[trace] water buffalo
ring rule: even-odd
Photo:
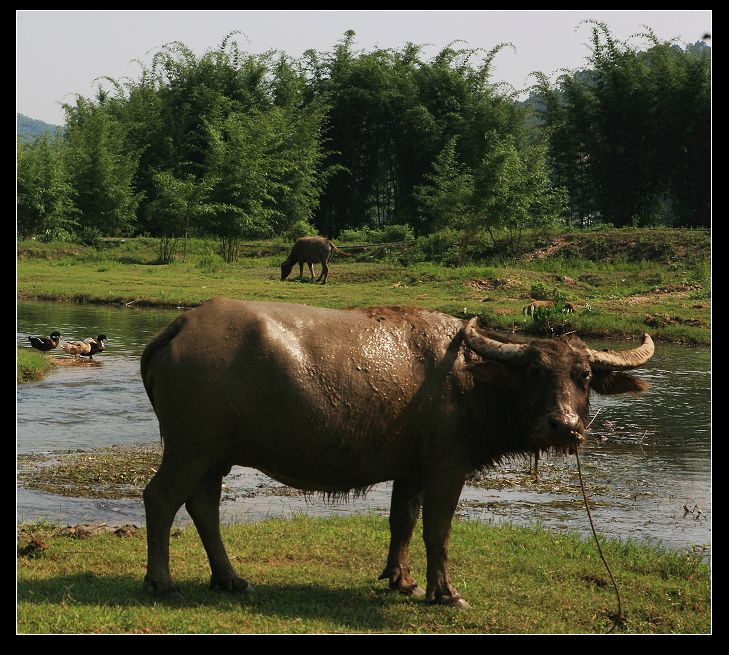
[[[526,315],[533,316],[540,308],[547,309],[557,306],[557,302],[552,300],[535,300],[523,308],[523,313]],[[564,302],[563,305],[563,311],[567,313],[573,313],[577,310],[572,303]]]
[[[422,596],[409,567],[409,542],[422,505],[427,562],[426,599],[443,604],[467,607],[449,579],[447,564],[451,521],[466,477],[477,468],[494,464],[506,456],[551,449],[573,452],[586,437],[590,389],[607,394],[643,391],[648,384],[624,372],[647,363],[655,349],[647,333],[640,347],[621,352],[594,351],[574,336],[514,343],[480,331],[474,323],[424,309],[397,307],[336,310],[282,303],[247,302],[218,298],[180,315],[147,345],[140,362],[144,385],[159,422],[165,448],[160,467],[144,491],[148,538],[148,560],[145,584],[159,595],[178,595],[169,570],[169,531],[178,508],[184,503],[201,537],[212,570],[211,587],[244,592],[250,585],[233,570],[221,539],[218,521],[222,479],[234,465],[254,467],[283,483],[304,490],[341,494],[392,479],[389,552],[382,576],[393,590]]]
[[[313,263],[321,263],[322,270],[316,282],[326,283],[329,269],[328,265],[335,252],[345,256],[351,256],[341,251],[330,241],[324,237],[304,237],[297,240],[288,256],[281,265],[281,280],[285,280],[289,275],[294,265],[298,262],[300,269],[299,279],[303,278],[303,265],[307,262],[313,281],[314,277]]]

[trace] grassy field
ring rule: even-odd
[[[440,607],[385,591],[385,583],[376,581],[385,561],[388,538],[387,519],[373,516],[324,519],[301,516],[290,520],[274,519],[224,528],[224,539],[235,567],[255,586],[252,595],[235,596],[209,590],[208,563],[194,528],[175,530],[171,542],[173,575],[187,599],[179,604],[162,604],[142,589],[146,550],[145,531],[133,528],[118,530],[56,527],[49,524],[19,525],[17,605],[17,630],[21,633],[600,633],[710,633],[710,570],[697,554],[678,554],[628,543],[606,542],[602,546],[620,588],[625,624],[617,628],[611,619],[617,608],[615,593],[593,542],[535,527],[487,526],[475,522],[455,521],[450,546],[451,579],[473,608],[463,611]],[[413,542],[412,565],[415,578],[424,585],[425,558],[419,525]]]
[[[331,307],[407,304],[429,308],[460,316],[480,315],[483,324],[502,330],[544,333],[547,327],[576,331],[585,336],[632,338],[647,330],[658,340],[698,344],[710,344],[711,287],[708,234],[685,231],[653,230],[611,231],[558,235],[504,264],[495,256],[484,259],[484,263],[455,267],[427,261],[409,245],[402,248],[377,247],[355,252],[352,258],[335,257],[326,286],[298,280],[279,281],[279,267],[289,245],[267,241],[246,250],[238,261],[226,264],[215,252],[215,243],[190,240],[186,257],[168,265],[157,265],[157,244],[152,238],[107,241],[102,249],[66,244],[19,243],[18,252],[18,297],[81,302],[171,306],[194,306],[215,295],[250,300],[296,302]],[[521,311],[533,299],[559,297],[577,306],[575,314],[559,314],[537,323]]]
[[[65,529],[49,524],[18,525],[17,631],[21,633],[573,633],[707,633],[711,631],[710,570],[699,553],[674,553],[628,543],[608,542],[602,544],[620,588],[626,624],[616,627],[611,618],[617,608],[614,591],[593,542],[536,528],[496,527],[455,520],[450,551],[452,580],[473,609],[460,612],[385,592],[385,583],[376,580],[384,564],[388,540],[387,519],[373,516],[321,519],[301,516],[291,520],[274,519],[222,529],[234,565],[256,588],[251,596],[230,596],[208,590],[209,567],[195,529],[175,530],[172,545],[172,572],[188,600],[178,605],[161,604],[142,589],[146,555],[145,530]],[[186,257],[165,265],[157,264],[157,243],[151,239],[106,240],[97,248],[58,243],[21,242],[18,246],[18,296],[59,301],[190,307],[215,296],[341,307],[404,304],[431,308],[459,316],[479,315],[484,323],[500,330],[541,333],[549,326],[590,336],[634,339],[645,330],[659,340],[699,344],[710,344],[711,296],[709,238],[706,233],[662,230],[616,230],[554,235],[542,243],[532,243],[507,261],[487,252],[466,266],[454,266],[444,258],[424,258],[413,244],[402,248],[378,247],[334,259],[328,285],[279,280],[279,266],[289,246],[273,242],[256,244],[235,263],[223,263],[213,242],[190,241]],[[577,312],[535,321],[521,312],[530,299],[558,296],[577,306]],[[98,486],[101,469],[112,486],[131,483],[100,452],[93,478],[78,483]],[[424,585],[425,557],[419,526],[412,543],[414,576]],[[40,371],[46,357],[19,348],[18,371]],[[149,474],[149,460],[139,458],[139,478]],[[42,480],[51,483],[48,468]]]

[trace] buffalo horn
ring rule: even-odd
[[[478,333],[475,328],[476,317],[472,317],[464,328],[464,337],[466,345],[472,350],[483,357],[497,361],[506,363],[517,364],[524,359],[525,351],[528,347],[528,344],[516,344],[499,342],[486,337]]]
[[[644,332],[643,337],[642,345],[633,349],[619,352],[609,351],[598,351],[587,348],[587,351],[590,363],[593,368],[598,368],[617,371],[633,369],[641,366],[647,362],[654,354],[654,343],[650,336]]]

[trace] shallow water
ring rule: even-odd
[[[653,384],[650,392],[640,397],[592,394],[592,413],[599,411],[581,459],[588,489],[593,491],[593,516],[599,531],[607,536],[651,542],[678,549],[711,544],[711,506],[710,351],[705,348],[658,344],[654,358],[639,374]],[[81,339],[103,333],[110,338],[106,351],[95,357],[96,364],[60,367],[42,381],[17,386],[17,453],[45,453],[159,441],[158,426],[139,377],[139,356],[151,337],[181,311],[22,301],[17,308],[18,346],[28,346],[27,335],[46,335],[58,328],[64,339]],[[458,515],[489,523],[541,524],[558,529],[572,529],[588,535],[589,528],[582,501],[572,488],[564,493],[547,492],[537,484],[536,489],[521,486],[497,490],[465,487]],[[259,520],[268,516],[290,516],[299,512],[326,515],[366,511],[388,513],[390,484],[376,485],[366,497],[333,504],[314,496],[258,495],[255,491],[279,485],[255,470],[235,467],[227,478],[221,512],[224,522]],[[63,523],[96,522],[144,524],[142,500],[105,500],[65,497],[18,488],[16,517],[23,522],[42,518]],[[574,475],[575,458],[552,457],[539,463],[545,477]],[[528,462],[508,464],[508,473],[528,470]],[[182,508],[177,521],[185,524],[189,519]],[[635,344],[612,344],[618,350]]]

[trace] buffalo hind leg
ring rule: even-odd
[[[319,282],[320,280],[322,284],[325,284],[327,280],[328,276],[328,272],[329,270],[327,262],[323,259],[321,263],[322,265],[322,271],[319,277],[316,281]]]
[[[455,474],[449,475],[443,474],[443,466],[438,474],[430,475],[425,489],[423,511],[423,532],[427,556],[427,580],[426,599],[433,602],[460,608],[470,607],[462,598],[450,581],[448,571],[448,544],[453,516],[464,484],[464,478]]]
[[[149,482],[143,493],[147,530],[147,572],[144,579],[144,586],[152,589],[157,596],[178,599],[183,596],[172,580],[169,567],[169,554],[170,532],[176,513],[188,497],[193,493],[205,471],[206,463],[200,460],[177,458],[171,463],[171,456],[164,456],[158,471]]]
[[[388,579],[390,589],[417,596],[423,596],[424,592],[412,577],[409,566],[409,546],[413,530],[417,521],[422,501],[422,486],[412,481],[399,479],[394,481],[391,502],[389,521],[391,536],[387,564],[379,579]]]
[[[241,592],[247,592],[252,590],[251,585],[245,580],[238,576],[229,560],[221,537],[220,528],[219,508],[223,475],[218,472],[217,467],[212,467],[206,472],[195,491],[185,504],[187,510],[193,520],[207,554],[211,569],[211,589],[220,589],[224,591]]]

